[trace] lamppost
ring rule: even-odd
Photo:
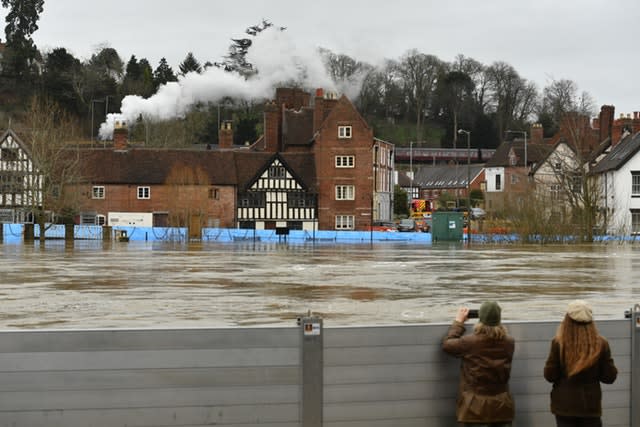
[[[471,198],[470,194],[471,188],[470,162],[470,138],[471,132],[463,129],[458,129],[458,134],[465,134],[467,141],[467,223],[467,230],[468,242],[471,243]]]
[[[410,141],[410,198],[409,203],[410,205],[414,197],[413,182],[413,152],[412,148],[413,144],[413,141]]]
[[[527,177],[528,175],[528,171],[527,146],[527,133],[526,131],[522,131],[506,130],[507,135],[508,134],[522,134],[524,137],[524,160],[525,172],[527,172]]]
[[[458,134],[465,134],[467,141],[467,209],[470,221],[471,213],[471,201],[470,192],[471,188],[470,175],[470,136],[471,132],[463,129],[458,129]]]

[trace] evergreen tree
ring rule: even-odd
[[[3,63],[2,70],[3,74],[16,78],[21,79],[28,77],[34,74],[33,64],[38,57],[38,51],[31,37],[34,32],[38,29],[37,21],[39,20],[39,15],[43,10],[44,0],[1,0],[2,7],[11,9],[5,19],[7,24],[5,28],[6,44],[6,50],[3,56]]]
[[[192,52],[189,52],[181,64],[179,65],[180,73],[183,76],[190,72],[202,73],[202,67],[199,61],[195,57]]]
[[[138,61],[134,55],[132,55],[126,67],[126,73],[122,85],[122,91],[123,95],[133,94],[148,97],[152,95],[154,91],[153,76],[153,72],[147,59],[143,58]]]
[[[81,114],[81,102],[78,89],[82,84],[82,67],[80,61],[72,55],[64,48],[57,48],[47,55],[44,62],[44,67],[42,79],[42,86],[45,93],[49,98],[69,113],[77,115]]]
[[[108,47],[102,47],[98,52],[93,54],[87,65],[95,72],[102,76],[117,80],[121,78],[123,74],[124,63],[114,48]]]
[[[153,81],[156,91],[159,86],[171,81],[177,81],[177,78],[172,69],[167,62],[166,58],[162,57],[160,60],[158,66],[153,73]]]

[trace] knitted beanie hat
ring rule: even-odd
[[[488,326],[498,326],[501,321],[501,309],[497,302],[489,301],[482,304],[479,310],[479,321]]]
[[[573,320],[580,323],[589,323],[593,321],[592,308],[586,301],[582,300],[576,300],[569,303],[567,310],[568,316]]]

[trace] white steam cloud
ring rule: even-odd
[[[120,113],[109,114],[100,128],[99,133],[101,139],[110,139],[113,134],[115,121],[134,122],[141,116],[148,120],[160,121],[184,116],[194,104],[201,102],[217,102],[226,97],[254,100],[269,98],[273,96],[274,87],[278,84],[295,81],[300,86],[310,89],[320,87],[333,91],[341,89],[351,97],[347,87],[337,88],[326,70],[317,48],[304,48],[296,44],[293,38],[285,31],[268,28],[252,40],[252,45],[247,55],[247,60],[257,68],[258,72],[248,80],[236,73],[227,72],[215,67],[210,67],[201,74],[193,72],[179,78],[178,82],[170,82],[160,87],[156,94],[147,99],[134,95],[126,96],[122,101]]]

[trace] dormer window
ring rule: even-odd
[[[348,139],[352,138],[352,126],[338,126],[338,138],[341,139]]]

